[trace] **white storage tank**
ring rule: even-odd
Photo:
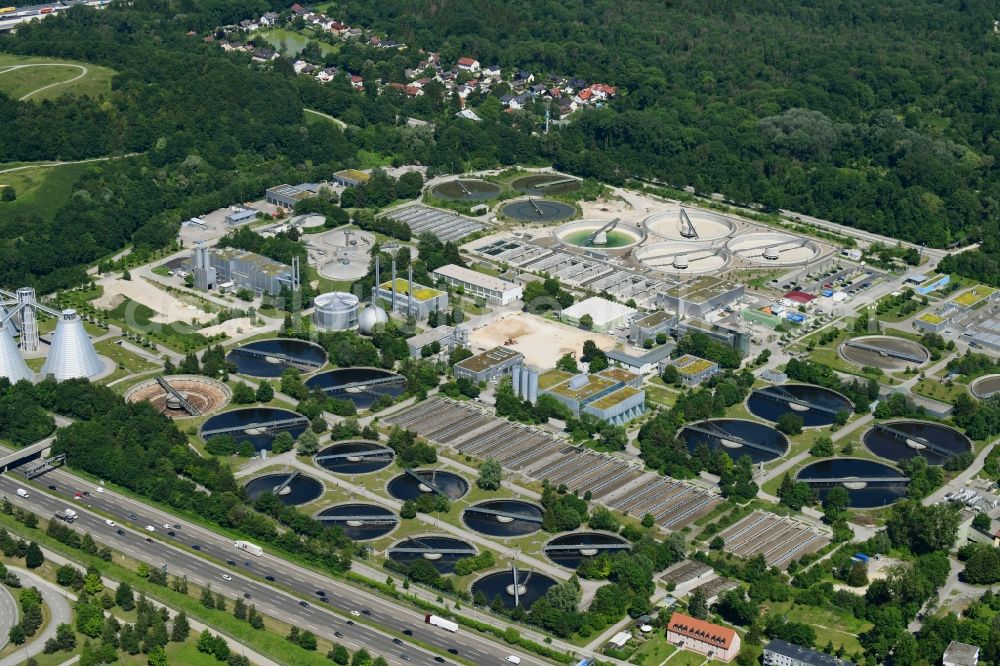
[[[358,318],[359,300],[357,296],[346,292],[329,292],[317,296],[314,300],[314,307],[313,320],[317,327],[324,330],[335,331],[352,329],[358,326]]]

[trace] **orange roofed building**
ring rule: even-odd
[[[732,629],[691,617],[678,612],[674,612],[667,626],[667,636],[668,642],[680,648],[700,653],[723,662],[730,662],[739,654],[741,647],[741,640],[738,634]]]

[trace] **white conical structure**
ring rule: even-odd
[[[89,378],[100,374],[104,369],[104,364],[96,352],[92,342],[84,327],[83,323],[76,311],[72,309],[63,310],[57,323],[49,353],[41,371],[42,376],[52,375],[58,381],[74,378]]]
[[[0,377],[6,377],[13,384],[23,379],[29,381],[33,380],[33,374],[22,357],[8,328],[0,325]]]

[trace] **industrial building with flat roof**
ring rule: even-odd
[[[914,320],[914,325],[921,330],[934,333],[938,333],[945,329],[949,323],[947,319],[935,313],[928,312]]]
[[[911,285],[913,289],[917,294],[926,295],[949,284],[950,280],[950,275],[934,274],[929,276],[921,273],[907,275],[906,282]]]
[[[370,174],[356,169],[346,169],[333,173],[332,181],[345,187],[355,187],[367,183],[370,179]]]
[[[683,284],[666,289],[657,298],[658,304],[681,315],[703,317],[713,310],[732,305],[743,297],[745,290],[744,286],[717,277],[705,275],[695,278]]]
[[[406,342],[411,358],[420,358],[423,354],[423,350],[437,342],[440,347],[441,351],[450,351],[456,347],[468,345],[469,335],[468,329],[443,325],[428,330],[408,338]]]
[[[390,311],[407,316],[412,316],[419,320],[426,319],[431,312],[445,312],[448,308],[448,293],[443,291],[415,283],[410,283],[407,279],[399,278],[382,283],[376,290],[375,299],[381,299],[388,303]]]
[[[997,289],[981,284],[969,289],[954,297],[951,302],[959,308],[965,311],[971,311],[986,302],[994,300],[1000,293]]]
[[[649,350],[632,349],[612,350],[605,353],[609,361],[618,364],[630,372],[640,376],[656,371],[660,363],[671,354],[676,345],[671,340],[664,344]]]
[[[489,303],[503,306],[522,298],[523,289],[521,285],[454,264],[448,264],[433,271],[432,275],[454,287],[461,287],[465,294],[482,298]]]
[[[257,210],[250,208],[242,208],[231,212],[225,216],[225,221],[228,225],[233,226],[247,223],[255,219],[258,213]]]
[[[590,414],[603,421],[620,426],[645,412],[645,392],[635,387],[631,377],[626,378],[615,373],[604,372],[597,374],[573,374],[554,369],[540,375],[538,379],[538,392],[551,396],[567,407],[578,417],[582,414]]]
[[[317,195],[319,190],[319,186],[311,183],[304,183],[296,186],[285,184],[265,189],[265,201],[271,204],[285,209],[292,210],[299,201],[311,198]]]
[[[639,318],[634,319],[631,323],[629,337],[632,342],[637,344],[641,344],[648,339],[654,339],[660,333],[667,333],[676,320],[676,316],[664,310],[660,310]]]
[[[763,660],[763,666],[854,666],[853,662],[846,661],[831,655],[784,641],[779,639],[773,639],[764,647]]]
[[[209,263],[207,272],[218,282],[213,285],[206,284],[203,288],[210,288],[221,283],[231,282],[240,288],[245,288],[260,294],[279,295],[283,288],[290,289],[294,287],[293,269],[289,266],[252,252],[231,248],[213,248],[207,252]],[[196,286],[199,281],[196,274]]]
[[[955,641],[951,641],[942,656],[942,666],[975,666],[979,663],[980,648],[976,646]]]
[[[524,359],[524,355],[514,350],[499,346],[490,350],[463,360],[453,365],[453,373],[456,378],[465,377],[474,381],[490,381],[502,375],[511,373],[514,366],[522,365]]]
[[[666,360],[661,363],[661,372],[669,365],[677,368],[682,383],[688,386],[696,386],[720,372],[718,363],[689,354],[684,354],[676,359]]]
[[[741,646],[741,639],[735,630],[692,617],[675,611],[671,617],[666,629],[667,641],[673,645],[705,655],[711,655],[714,659],[725,662],[730,662],[739,654]]]
[[[561,320],[579,326],[581,318],[588,314],[592,319],[591,331],[605,331],[628,324],[638,311],[634,308],[599,297],[590,297],[563,310],[561,314]]]

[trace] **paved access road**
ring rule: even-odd
[[[56,585],[25,569],[14,567],[8,567],[10,571],[16,574],[21,580],[23,587],[36,587],[41,594],[44,602],[50,613],[50,621],[42,631],[31,637],[29,642],[0,661],[0,666],[16,666],[24,662],[28,658],[42,653],[46,640],[55,637],[59,624],[72,624],[73,620],[72,610],[66,592]]]
[[[550,663],[538,657],[515,651],[462,629],[455,635],[424,623],[420,611],[395,605],[391,601],[265,553],[261,558],[235,550],[232,540],[151,507],[109,491],[97,493],[93,484],[79,479],[64,470],[51,471],[37,481],[49,487],[44,493],[32,487],[27,500],[16,495],[16,488],[24,484],[8,476],[0,476],[0,492],[16,504],[47,517],[64,508],[72,507],[82,514],[72,527],[91,533],[98,542],[155,566],[166,565],[171,575],[186,575],[189,581],[201,585],[212,583],[212,589],[231,598],[250,594],[250,602],[261,611],[353,649],[364,647],[393,663],[436,664],[435,655],[408,642],[404,635],[400,646],[381,627],[398,634],[409,630],[414,638],[441,651],[456,650],[459,654],[446,657],[443,663],[502,664],[507,654],[518,654],[525,665],[538,666]],[[87,511],[90,506],[121,524],[111,527],[101,515]],[[80,502],[72,499],[75,492],[89,489],[91,493]],[[181,525],[180,529],[165,530],[164,524]],[[154,525],[156,533],[146,533],[144,526]],[[350,616],[351,611],[370,613]],[[231,581],[223,580],[223,574],[233,577]]]

